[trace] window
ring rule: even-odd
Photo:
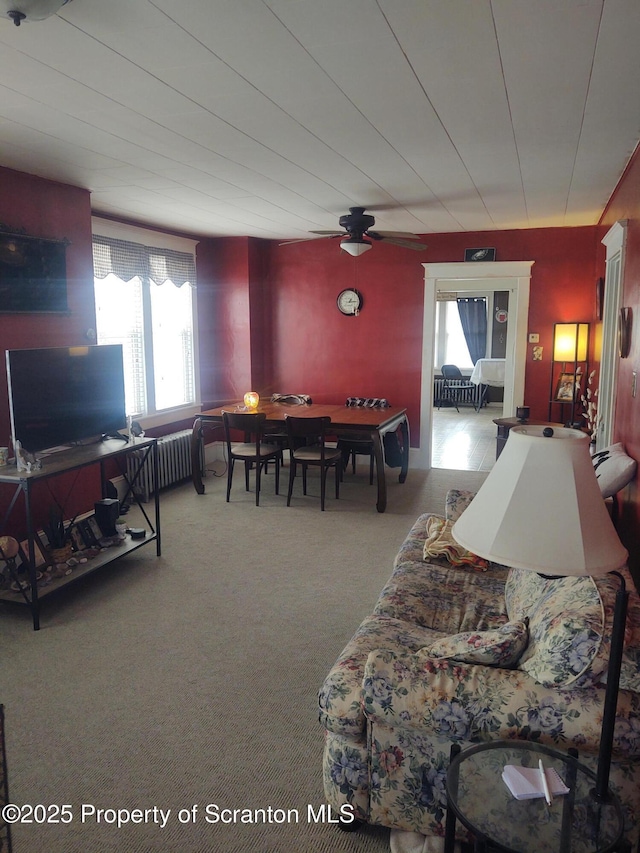
[[[197,326],[195,288],[195,264],[193,252],[177,250],[170,245],[166,247],[121,239],[123,226],[116,226],[118,237],[98,233],[103,230],[113,232],[114,227],[98,225],[93,240],[97,343],[121,343],[123,347],[127,414],[143,422],[143,426],[153,426],[190,416],[198,411]],[[134,229],[125,231],[127,236],[150,237],[157,243],[159,235]]]
[[[442,364],[454,364],[462,369],[472,369],[473,365],[463,331],[458,309],[457,302],[449,300],[437,302],[435,346],[435,365],[440,368]]]

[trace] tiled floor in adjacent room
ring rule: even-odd
[[[438,409],[434,408],[433,419],[432,467],[443,468],[459,470],[490,471],[495,461],[497,427],[492,420],[503,416],[502,403],[491,403],[478,412],[471,406],[461,406],[458,413],[454,407]]]

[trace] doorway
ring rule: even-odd
[[[424,264],[425,273],[420,430],[420,449],[412,454],[412,463],[415,467],[428,469],[432,467],[433,385],[436,297],[437,292],[450,291],[482,292],[509,291],[509,322],[507,328],[503,416],[513,416],[516,406],[523,404],[528,315],[531,269],[533,261],[516,262],[494,262],[431,264]]]
[[[618,351],[617,343],[619,312],[622,302],[622,288],[627,225],[626,219],[615,223],[602,240],[606,248],[606,276],[604,288],[604,296],[602,336],[602,346],[600,362],[598,411],[601,423],[597,433],[596,449],[599,451],[613,443],[613,426],[617,385]]]

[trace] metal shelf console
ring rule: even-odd
[[[0,525],[0,534],[9,533],[6,529],[10,517],[20,497],[23,498],[27,529],[29,582],[18,592],[0,591],[0,601],[28,605],[31,610],[34,630],[40,630],[40,603],[42,599],[105,565],[155,540],[157,557],[161,555],[159,489],[154,488],[154,510],[152,519],[135,493],[134,486],[150,454],[152,463],[154,485],[158,482],[158,455],[156,438],[145,437],[141,438],[130,438],[124,445],[122,440],[112,439],[59,451],[43,457],[42,467],[31,471],[19,470],[13,465],[0,468],[0,485],[14,485],[15,491]],[[35,483],[71,471],[99,464],[102,490],[104,495],[106,479],[105,464],[109,459],[115,461],[127,485],[127,490],[124,501],[131,497],[140,509],[150,529],[144,539],[132,539],[128,534],[123,544],[106,550],[85,564],[77,567],[71,575],[55,579],[44,589],[39,590],[37,583],[35,529],[32,513],[31,491]],[[130,453],[144,450],[132,477],[127,475],[126,458]]]

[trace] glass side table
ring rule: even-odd
[[[468,748],[453,755],[447,775],[446,786],[448,804],[445,837],[445,853],[453,853],[456,818],[462,823],[474,837],[477,851],[503,851],[507,853],[603,853],[628,850],[623,841],[623,816],[619,800],[612,794],[606,803],[597,802],[591,793],[595,783],[595,774],[574,757],[543,745],[522,741],[493,741]],[[554,797],[550,807],[543,798],[516,800],[502,779],[502,772],[506,764],[536,768],[541,757],[546,768],[554,768],[570,790],[569,794]]]

